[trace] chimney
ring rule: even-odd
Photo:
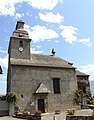
[[[52,56],[54,56],[56,52],[55,51],[53,48],[51,52],[52,54]]]
[[[22,20],[18,20],[20,21],[17,21],[16,28],[16,30],[21,29],[25,30],[24,29],[24,22]]]

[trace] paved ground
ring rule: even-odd
[[[66,120],[66,113],[64,112],[60,113],[62,114],[56,115],[53,113],[46,113],[46,116],[45,114],[43,115],[42,116],[42,120]]]
[[[8,116],[3,116],[5,117],[0,117],[0,120],[22,120],[24,119],[20,119]]]
[[[60,114],[59,115],[54,115],[54,113],[45,113],[45,114],[42,114],[42,120],[66,120],[66,112],[63,112]],[[83,109],[83,110],[79,110],[75,112],[75,115],[77,115],[77,116],[81,116],[82,114],[83,116],[91,116],[92,115],[92,110],[91,109]],[[13,118],[13,117],[5,116],[5,117],[0,117],[0,120],[23,120],[23,119]],[[25,119],[24,120],[25,120]]]
[[[53,113],[48,114],[50,113],[44,113],[47,114],[42,116],[42,120],[66,120],[66,117],[67,113],[66,112],[62,112],[62,113],[58,115],[54,115]],[[92,114],[92,110],[90,109],[85,109],[81,110],[77,110],[74,115],[79,116],[91,116]]]
[[[84,110],[79,110],[75,112],[75,115],[80,116],[91,116],[93,111],[94,110],[88,109],[82,109]]]

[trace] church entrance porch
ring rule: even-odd
[[[44,113],[48,111],[48,95],[46,94],[35,94],[36,104],[36,111],[42,111],[40,112]]]
[[[34,93],[36,101],[36,110],[41,111],[43,113],[47,112],[48,106],[48,95],[50,92],[50,90],[42,83],[40,83],[35,93]]]

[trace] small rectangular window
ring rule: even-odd
[[[19,47],[23,47],[23,41],[20,41],[19,46]]]
[[[54,94],[60,94],[60,79],[58,78],[54,78],[53,81],[53,86]]]

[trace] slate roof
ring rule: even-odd
[[[27,65],[31,66],[29,65],[33,66],[37,66],[52,67],[67,68],[76,68],[71,65],[73,64],[69,62],[56,56],[47,55],[37,54],[31,54],[31,59],[30,60],[26,59],[17,59],[11,58],[10,60],[11,64],[18,65]]]
[[[80,71],[76,70],[76,76],[90,76]]]
[[[50,93],[52,91],[48,90],[48,89],[43,83],[41,83],[35,93]]]

